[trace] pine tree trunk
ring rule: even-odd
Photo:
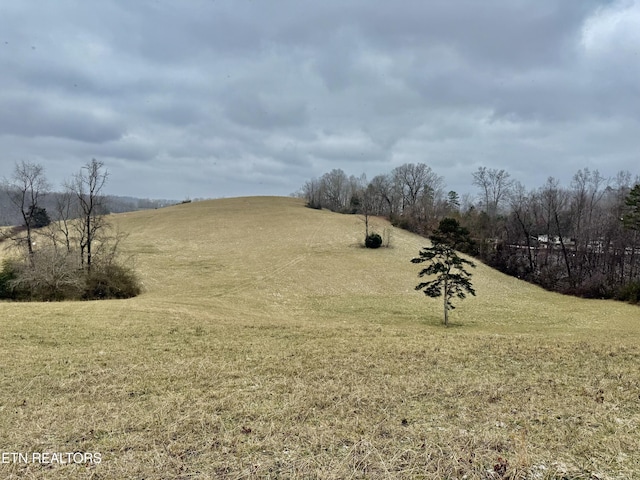
[[[443,294],[444,300],[444,322],[445,326],[448,326],[448,280],[449,279],[445,278],[444,287],[444,296]]]

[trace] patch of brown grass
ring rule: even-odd
[[[418,271],[408,260],[417,253],[424,240],[404,232],[394,230],[392,248],[373,251],[359,247],[363,228],[357,218],[304,208],[296,199],[252,198],[202,202],[115,217],[130,235],[126,244],[146,285],[144,294],[131,300],[54,304],[0,304],[0,443],[4,452],[77,451],[102,453],[99,465],[0,464],[0,474],[7,478],[449,478],[487,479],[632,478],[640,476],[640,376],[639,309],[624,304],[583,300],[552,294],[479,266],[473,273],[478,296],[462,302],[453,313],[453,328],[440,326],[440,303],[413,291]]]

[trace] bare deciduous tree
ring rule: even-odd
[[[68,186],[77,199],[80,215],[76,224],[76,228],[80,237],[80,247],[81,263],[89,272],[91,269],[93,248],[99,232],[108,226],[105,216],[106,211],[105,198],[101,193],[109,174],[104,168],[103,162],[93,159],[88,163],[74,176],[72,181]]]
[[[430,196],[434,196],[442,187],[443,183],[443,179],[433,171],[430,167],[422,163],[417,164],[405,164],[395,168],[391,173],[401,188],[403,199],[403,211],[407,209],[411,209],[418,205],[419,201]]]
[[[481,193],[485,210],[490,219],[495,219],[498,213],[501,203],[506,199],[513,184],[509,174],[505,170],[489,169],[485,167],[479,167],[477,171],[473,174],[473,184],[477,186],[481,189]]]
[[[20,212],[26,231],[26,236],[25,241],[28,253],[31,257],[33,254],[33,242],[32,233],[34,226],[34,219],[36,214],[41,210],[40,203],[42,199],[49,189],[49,185],[44,174],[44,169],[41,165],[30,162],[22,161],[15,164],[14,172],[10,181],[4,180],[5,187],[9,194],[11,201]]]
[[[394,179],[392,175],[378,175],[372,179],[370,183],[375,200],[375,210],[378,215],[387,215],[390,217],[397,215],[401,207],[401,189],[398,184]]]
[[[534,213],[536,199],[534,193],[527,193],[526,189],[520,182],[516,182],[512,189],[510,200],[512,215],[515,219],[518,226],[518,230],[522,232],[522,238],[526,247],[527,258],[528,262],[528,274],[534,273],[536,269],[536,257],[534,257],[532,250],[533,248],[532,243],[535,225]]]
[[[71,223],[74,216],[74,194],[68,187],[64,191],[56,196],[55,212],[58,220],[54,225],[54,230],[61,233],[63,235],[67,252],[71,252],[72,248],[71,243]]]

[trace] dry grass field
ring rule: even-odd
[[[124,245],[144,284],[144,294],[131,300],[65,303],[0,303],[0,456],[0,478],[67,479],[242,479],[247,478],[362,479],[640,479],[640,308],[620,303],[577,299],[550,293],[479,265],[473,272],[477,295],[459,303],[446,330],[441,323],[441,303],[414,291],[419,267],[409,263],[426,240],[393,228],[390,248],[370,250],[359,247],[364,227],[357,217],[304,208],[302,201],[289,198],[253,197],[200,202],[112,217],[129,236]],[[99,452],[101,462],[56,463],[31,460],[34,452]],[[13,461],[11,453],[28,453],[30,461]],[[389,225],[376,219],[379,232]]]

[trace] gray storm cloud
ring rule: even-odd
[[[62,178],[92,158],[102,159],[111,170],[111,193],[168,198],[292,193],[308,179],[335,168],[372,177],[405,162],[425,162],[444,178],[449,189],[472,192],[471,173],[480,165],[505,169],[530,186],[539,186],[550,174],[566,182],[579,168],[588,167],[612,176],[620,169],[638,173],[636,153],[639,149],[640,2],[636,1],[403,1],[322,2],[227,0],[158,1],[86,3],[68,0],[44,2],[27,1],[4,4],[0,25],[0,176],[9,174],[15,160],[40,161],[54,179]]]

